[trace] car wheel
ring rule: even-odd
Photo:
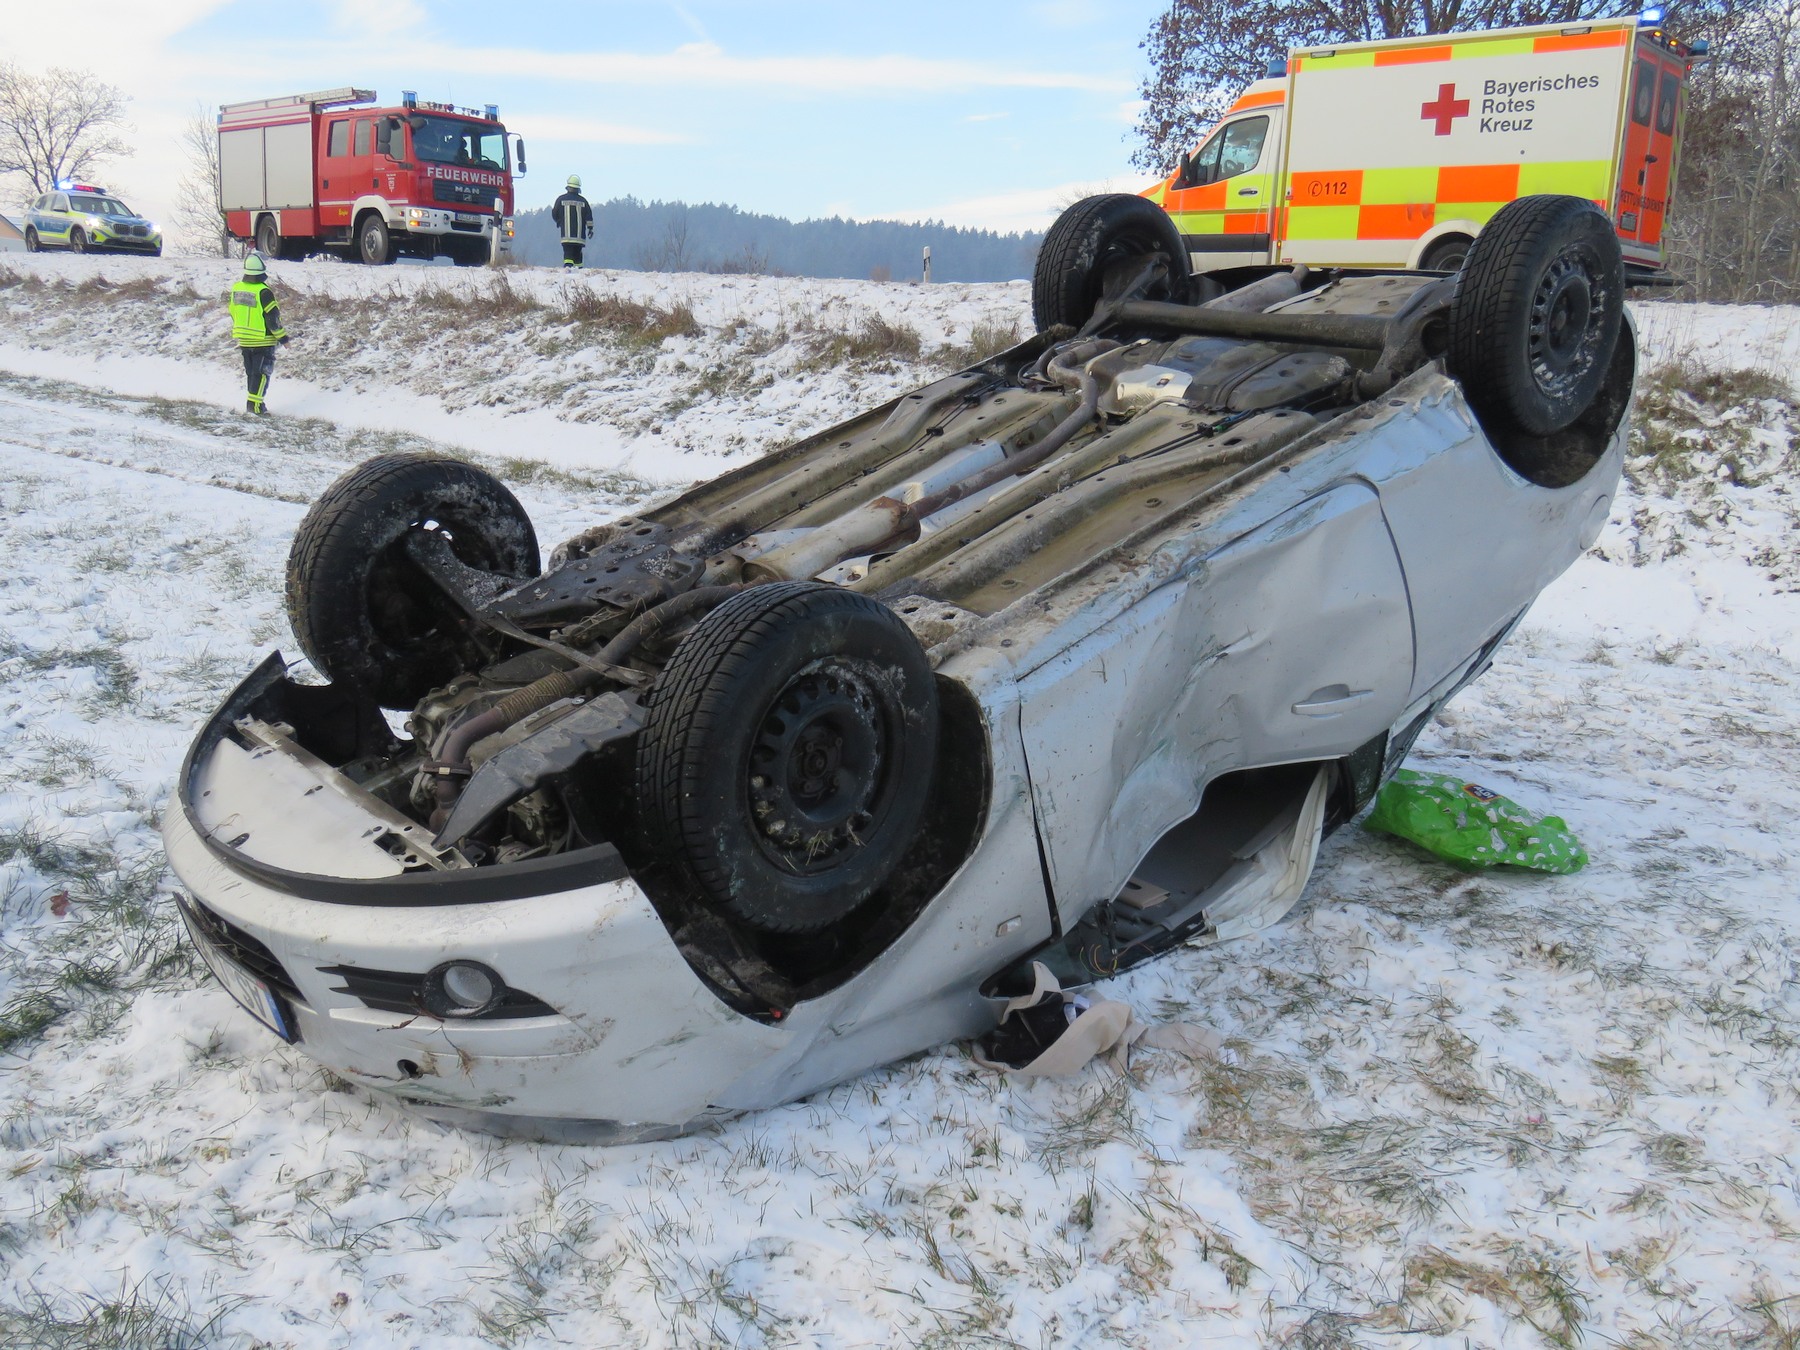
[[[255,232],[255,246],[259,253],[268,260],[278,258],[282,245],[282,238],[274,216],[264,216],[258,222]]]
[[[32,253],[41,252],[41,245],[36,230],[27,228],[24,239],[26,251]]]
[[[84,233],[79,229],[74,229],[70,231],[69,242],[69,249],[76,254],[88,252],[88,244]]]
[[[357,232],[357,250],[360,260],[366,264],[380,265],[392,262],[394,257],[389,230],[384,221],[377,215],[371,214],[364,219]]]
[[[1477,414],[1508,429],[1543,438],[1567,428],[1586,411],[1604,383],[1619,336],[1623,310],[1623,263],[1617,236],[1608,217],[1588,200],[1565,196],[1529,196],[1505,205],[1478,235],[1457,278],[1449,316],[1448,368]]]
[[[865,596],[816,582],[761,585],[727,601],[688,633],[653,687],[635,761],[640,821],[650,850],[671,861],[700,900],[768,933],[811,933],[845,917],[879,891],[910,846],[922,820],[936,753],[938,707],[934,677],[918,641],[893,611]]]
[[[1446,236],[1429,246],[1420,261],[1421,270],[1454,272],[1459,271],[1466,260],[1472,240],[1463,236]]]
[[[331,680],[365,690],[387,709],[410,709],[427,691],[491,657],[485,634],[419,572],[404,543],[414,530],[443,530],[456,557],[469,566],[523,580],[540,572],[539,546],[529,518],[515,496],[493,476],[461,461],[427,454],[392,454],[373,458],[336,480],[309,510],[296,532],[287,564],[286,601],[290,622],[303,653]]]
[[[1034,321],[1040,333],[1058,324],[1078,328],[1090,318],[1098,302],[1115,294],[1145,259],[1161,262],[1155,279],[1138,298],[1185,303],[1190,289],[1187,249],[1171,216],[1147,199],[1127,194],[1104,194],[1086,198],[1065,210],[1052,226],[1039,249],[1033,275],[1032,296]]]

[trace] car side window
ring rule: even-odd
[[[1680,88],[1679,77],[1673,71],[1664,71],[1661,79],[1655,126],[1657,133],[1670,136],[1674,132]]]
[[[1646,127],[1651,125],[1656,83],[1656,68],[1653,62],[1646,60],[1636,62],[1632,103],[1632,121]]]
[[[349,152],[349,138],[350,124],[348,120],[339,120],[331,123],[328,132],[327,157],[332,158],[346,157]]]
[[[66,197],[61,193],[52,195],[50,203],[50,209],[54,211],[66,211],[69,209]]]
[[[1254,169],[1260,159],[1269,124],[1268,116],[1259,116],[1228,123],[1214,133],[1190,161],[1190,172],[1182,186],[1201,186],[1242,174]]]
[[[355,125],[355,154],[360,157],[369,155],[371,151],[372,137],[372,125],[370,119],[359,119]]]

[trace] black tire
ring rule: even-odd
[[[1104,194],[1085,198],[1065,210],[1054,223],[1040,247],[1035,264],[1032,289],[1034,321],[1040,333],[1058,324],[1080,329],[1108,290],[1109,270],[1118,278],[1117,265],[1155,254],[1164,262],[1162,277],[1140,298],[1184,303],[1190,292],[1188,252],[1172,217],[1149,200],[1128,194]]]
[[[283,241],[274,216],[263,216],[258,222],[255,232],[255,247],[264,258],[272,260],[279,258]]]
[[[395,259],[389,229],[379,215],[370,212],[358,225],[356,237],[356,249],[358,258],[365,264],[381,265],[390,263]]]
[[[302,651],[330,680],[363,689],[388,709],[410,709],[426,692],[492,656],[490,640],[417,570],[403,546],[408,533],[435,526],[447,532],[455,555],[468,565],[526,580],[540,572],[538,544],[531,522],[515,496],[492,475],[461,461],[428,454],[389,454],[368,460],[333,483],[304,516],[291,547],[285,581],[289,620]]]
[[[89,250],[86,237],[83,231],[77,228],[71,230],[69,237],[69,247],[71,252],[79,254],[85,253]]]
[[[459,267],[472,267],[485,266],[489,260],[486,244],[475,244],[459,241],[451,248],[450,255],[454,264]]]
[[[35,253],[41,251],[41,245],[36,230],[29,228],[25,232],[24,242],[27,253]]]
[[[1448,368],[1477,414],[1505,429],[1543,438],[1567,428],[1587,410],[1606,379],[1622,324],[1624,279],[1618,238],[1608,217],[1588,200],[1565,196],[1529,196],[1505,205],[1479,234],[1457,279],[1449,314]]]
[[[1455,272],[1460,270],[1467,258],[1472,242],[1467,236],[1451,235],[1435,241],[1430,245],[1422,256],[1420,266],[1421,270]]]
[[[688,633],[653,687],[636,757],[638,811],[647,846],[670,862],[701,901],[768,933],[815,932],[850,914],[886,882],[920,828],[936,754],[938,708],[933,674],[917,639],[891,610],[868,597],[816,582],[760,585],[728,600]]]

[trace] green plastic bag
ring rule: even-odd
[[[1438,857],[1464,866],[1480,868],[1509,865],[1558,874],[1575,873],[1587,864],[1588,854],[1563,820],[1555,816],[1535,817],[1510,799],[1452,776],[1401,769],[1380,791],[1373,809],[1364,822],[1365,828],[1412,841]]]

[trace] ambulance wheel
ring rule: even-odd
[[[1544,438],[1568,428],[1589,408],[1607,378],[1622,324],[1624,279],[1619,241],[1609,218],[1591,202],[1576,197],[1540,195],[1520,198],[1504,206],[1476,237],[1456,281],[1449,316],[1448,366],[1477,415],[1504,430]]]
[[[259,220],[255,232],[255,245],[258,252],[266,259],[278,259],[282,245],[282,237],[274,217],[265,215]]]
[[[71,230],[69,238],[69,247],[71,252],[79,254],[88,252],[88,245],[84,232],[77,228]]]
[[[1459,271],[1466,260],[1472,242],[1467,236],[1451,235],[1438,240],[1428,247],[1421,259],[1420,266],[1422,270],[1453,272]]]
[[[364,264],[379,265],[390,263],[395,259],[388,227],[379,215],[371,213],[364,217],[357,230],[357,255]]]
[[[645,843],[701,902],[766,933],[817,932],[848,915],[886,884],[912,843],[924,816],[936,752],[938,709],[934,676],[918,640],[893,611],[873,599],[828,584],[796,582],[761,585],[731,598],[710,613],[685,637],[652,688],[636,755],[638,812]]]
[[[1034,269],[1032,295],[1034,321],[1040,333],[1060,324],[1080,329],[1103,299],[1115,299],[1141,274],[1141,265],[1149,260],[1155,268],[1149,283],[1132,298],[1183,303],[1189,298],[1190,284],[1187,248],[1172,218],[1152,201],[1129,194],[1101,194],[1081,200],[1061,213],[1041,244]]]
[[[25,233],[25,247],[27,252],[34,253],[41,251],[41,245],[35,229],[28,228]]]
[[[421,530],[442,530],[457,558],[469,566],[523,580],[540,572],[538,544],[529,518],[514,495],[494,477],[462,461],[428,454],[397,453],[372,458],[335,481],[308,511],[297,530],[288,558],[285,595],[289,620],[303,653],[332,681],[366,690],[383,708],[411,709],[426,692],[493,656],[484,633],[419,572],[404,544],[409,534]]]

